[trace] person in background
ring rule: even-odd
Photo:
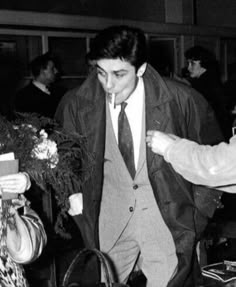
[[[65,88],[61,85],[59,80],[60,70],[61,70],[59,60],[56,56],[49,52],[48,52],[33,59],[30,65],[32,76],[32,81],[20,90],[18,92],[15,97],[15,112],[36,113],[41,116],[53,118],[58,104],[65,92]],[[32,187],[30,192],[26,192],[26,197],[31,203],[31,205],[41,218],[45,227],[48,237],[48,243],[40,259],[35,263],[28,265],[25,269],[30,282],[35,286],[46,287],[50,286],[52,277],[51,272],[54,268],[55,257],[64,252],[64,249],[69,249],[70,244],[66,243],[54,233],[53,222],[57,212],[57,207],[55,198],[50,194],[45,194],[45,192],[33,182]]]
[[[171,164],[176,171],[189,181],[198,184],[214,187],[223,191],[231,193],[236,193],[236,136],[233,136],[228,143],[223,142],[217,145],[212,146],[206,145],[200,145],[193,141],[175,136],[176,135],[166,134],[162,132],[151,130],[147,132],[147,139],[146,137],[147,144],[152,150],[155,153],[163,156],[166,161]]]
[[[214,54],[205,48],[199,46],[195,46],[185,51],[185,57],[187,61],[187,68],[189,73],[189,77],[188,79],[192,87],[202,94],[214,110],[217,120],[220,126],[226,140],[228,141],[231,136],[231,120],[226,107],[227,103],[227,99],[224,94],[223,86],[221,82],[220,75],[216,59]]]
[[[63,92],[55,89],[59,74],[58,61],[56,57],[48,52],[41,55],[32,60],[30,64],[30,68],[32,76],[32,80],[24,87],[17,92],[15,96],[14,107],[14,112],[31,113],[36,113],[40,116],[43,116],[53,118],[57,106],[59,101],[62,96]],[[51,194],[45,194],[44,191],[33,182],[32,183],[31,190],[25,193],[26,198],[30,201],[32,207],[40,217],[44,225],[48,239],[48,243],[39,260],[27,265],[25,268],[26,275],[30,284],[34,284],[34,286],[47,287],[49,286],[51,277],[51,267],[54,261],[54,254],[58,252],[54,251],[56,245],[55,236],[53,228],[53,220],[51,215],[55,213],[52,202],[55,201]]]
[[[206,225],[219,203],[221,194],[206,188],[196,186],[186,181],[158,156],[146,149],[146,130],[157,128],[163,131],[175,133],[197,141],[211,144],[220,140],[222,136],[219,129],[214,131],[214,138],[209,137],[212,128],[217,126],[212,110],[204,99],[193,89],[167,79],[164,81],[157,72],[147,62],[147,49],[145,34],[137,28],[125,26],[114,26],[105,29],[98,34],[92,42],[91,49],[87,56],[89,63],[94,66],[90,74],[82,86],[66,93],[59,105],[54,118],[69,132],[76,132],[87,138],[87,149],[95,155],[95,168],[82,194],[74,194],[70,200],[71,204],[70,213],[78,224],[86,246],[90,248],[99,247],[111,261],[116,280],[125,284],[136,265],[145,274],[148,287],[176,287],[199,286],[201,279],[201,275],[196,253],[196,245]],[[203,188],[204,205],[198,202],[198,195]]]
[[[55,112],[57,107],[58,103],[65,91],[64,89],[59,89],[61,90],[55,88],[55,83],[58,77],[59,72],[57,66],[57,60],[51,53],[46,53],[42,55],[37,57],[30,63],[31,72],[33,78],[31,82],[20,90],[18,92],[15,97],[15,112],[24,112],[37,113],[43,116],[53,118]]]
[[[0,191],[1,195],[0,206],[1,213],[0,238],[0,285],[6,287],[24,287],[28,286],[22,265],[33,261],[40,256],[43,248],[46,245],[47,239],[43,224],[37,214],[31,209],[29,204],[23,194],[26,190],[30,188],[30,184],[29,177],[24,172],[0,177]],[[18,198],[12,200],[9,206],[9,209],[6,209],[6,203],[4,199],[4,193],[14,193],[18,194]],[[9,213],[6,215],[6,211]]]

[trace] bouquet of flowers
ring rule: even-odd
[[[67,134],[54,120],[40,116],[36,114],[17,113],[15,119],[10,122],[4,118],[0,118],[0,155],[7,153],[14,152],[15,158],[19,160],[19,171],[26,172],[35,183],[45,192],[52,192],[56,200],[58,206],[59,212],[56,219],[55,227],[55,231],[65,237],[69,236],[63,224],[68,215],[69,204],[68,199],[72,193],[82,192],[82,187],[89,178],[93,165],[93,156],[86,151],[86,138],[78,134]]]

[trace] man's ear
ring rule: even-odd
[[[145,63],[144,63],[139,67],[137,71],[137,75],[138,77],[142,77],[146,69],[147,65],[146,61]]]

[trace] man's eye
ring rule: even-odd
[[[97,74],[103,77],[107,76],[106,75],[103,71],[99,70],[97,70]]]
[[[118,78],[121,78],[125,76],[125,74],[116,74],[117,79]]]

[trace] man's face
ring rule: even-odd
[[[47,66],[45,70],[44,68],[42,71],[45,81],[45,84],[48,85],[53,83],[54,82],[55,82],[57,74],[58,74],[58,71],[53,61],[49,61]]]
[[[201,75],[202,71],[202,69],[201,64],[199,60],[187,60],[187,65],[188,63],[187,67],[190,74],[190,77],[193,78],[197,78]]]
[[[119,104],[126,100],[129,97],[136,87],[138,77],[136,71],[135,67],[128,62],[124,60],[118,59],[101,59],[96,62],[97,71],[98,79],[102,85],[105,92],[109,95],[115,94],[115,104]]]

